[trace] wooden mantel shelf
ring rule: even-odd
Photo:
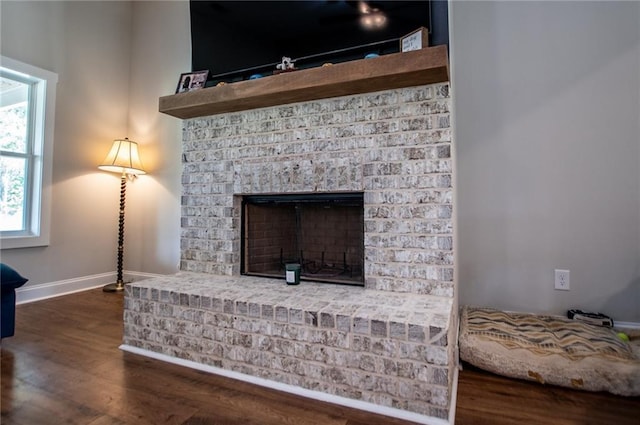
[[[404,53],[396,53],[373,58],[340,63],[330,66],[313,68],[279,74],[252,80],[244,81],[183,93],[161,97],[159,101],[159,111],[175,117],[185,119],[271,106],[349,95],[449,81],[447,47],[442,45]]]

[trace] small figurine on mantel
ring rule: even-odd
[[[273,74],[278,74],[284,72],[294,71],[295,69],[294,62],[296,62],[289,57],[283,56],[282,59],[281,63],[276,65],[277,70],[273,72],[275,73]]]

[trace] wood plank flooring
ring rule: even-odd
[[[408,422],[303,398],[123,352],[118,349],[122,336],[122,294],[107,294],[98,289],[18,306],[15,336],[1,341],[1,424],[6,425],[73,424],[94,425],[150,424],[205,425],[409,425]],[[456,424],[500,425],[505,424],[608,424],[623,425],[640,423],[640,398],[618,397],[602,393],[591,393],[507,379],[466,366],[460,373]]]

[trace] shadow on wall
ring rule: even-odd
[[[610,296],[602,305],[602,312],[610,316],[616,321],[632,322],[640,324],[640,275],[630,282],[630,284],[623,290]],[[629,311],[633,312],[631,317],[621,317],[616,314],[620,311]]]

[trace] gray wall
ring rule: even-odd
[[[451,41],[457,177],[457,238],[460,303],[524,311],[562,313],[573,307],[606,313],[619,320],[640,322],[640,4],[635,2],[471,2],[455,1],[451,3]],[[553,290],[553,272],[555,268],[571,269],[571,291],[565,292]]]
[[[50,246],[44,247],[2,250],[2,261],[15,267],[30,280],[27,285],[35,285],[115,270],[119,187],[119,176],[98,171],[96,167],[104,158],[113,139],[127,135],[129,76],[131,49],[131,5],[126,2],[34,2],[1,1],[0,6],[0,35],[2,55],[55,72],[59,79],[57,90],[52,179],[52,204]]]
[[[131,224],[128,228],[129,233],[127,257],[129,270],[164,274],[178,272],[180,257],[180,205],[182,164],[181,159],[182,120],[158,112],[158,97],[174,93],[180,74],[191,70],[190,14],[188,0],[160,2],[155,1],[133,2],[133,27],[131,42],[132,47],[130,105],[129,121],[128,125],[130,137],[145,143],[145,165],[149,172],[149,179],[136,181],[136,192],[132,194],[132,208],[127,211]]]
[[[114,139],[127,136],[139,143],[143,162],[149,174],[128,185],[125,230],[125,269],[138,272],[165,273],[176,271],[179,263],[180,121],[157,113],[159,97],[173,92],[180,73],[190,69],[190,33],[188,0],[167,2],[55,1],[34,2],[0,1],[1,54],[55,72],[59,75],[57,98],[53,167],[51,243],[48,247],[2,250],[2,261],[13,266],[30,279],[28,287],[115,271],[117,245],[119,178],[117,174],[98,171],[97,166],[104,158]]]

